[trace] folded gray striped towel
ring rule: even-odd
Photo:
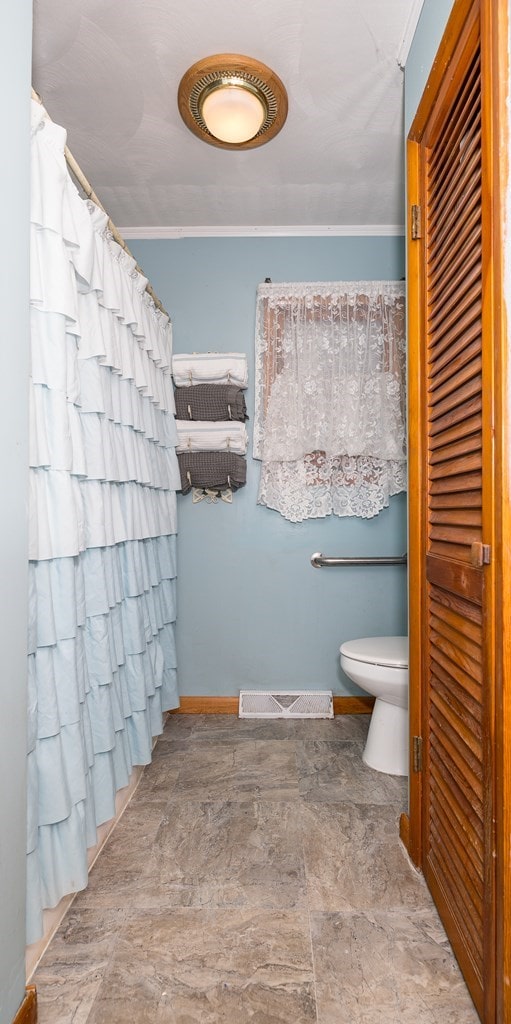
[[[247,418],[245,398],[242,389],[235,385],[213,384],[199,384],[192,386],[177,388],[175,392],[176,418],[180,420],[208,421],[233,420],[244,422]]]
[[[246,483],[246,460],[241,456],[228,451],[216,452],[184,452],[177,455],[181,475],[182,493],[187,494],[192,487],[205,488],[212,490],[224,490],[228,488],[235,490],[242,486]]]

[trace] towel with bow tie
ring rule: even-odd
[[[177,455],[180,469],[182,492],[185,496],[193,488],[202,488],[215,491],[222,491],[228,489],[236,490],[246,484],[246,461],[244,457],[228,451],[203,451],[195,452],[185,451]]]
[[[247,355],[240,353],[226,353],[212,352],[201,354],[175,354],[172,359],[172,372],[176,388],[204,383],[231,384],[246,388],[248,384],[248,378]]]
[[[230,451],[240,455],[246,455],[248,440],[247,430],[244,423],[233,421],[207,422],[195,422],[187,420],[177,420],[176,425],[178,437],[177,453],[188,451],[196,452],[203,451]]]
[[[209,384],[198,384],[193,386],[176,388],[175,395],[176,417],[180,420],[205,421],[219,421],[224,420],[245,421],[247,417],[245,397],[241,388],[235,385]]]

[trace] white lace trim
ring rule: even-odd
[[[319,467],[317,456],[308,456],[296,462],[284,463],[262,463],[258,503],[278,512],[291,522],[300,522],[312,518],[321,518],[331,514],[339,516],[357,516],[363,518],[371,518],[387,507],[391,496],[406,489],[406,464],[361,457],[342,456],[330,459],[321,458]]]

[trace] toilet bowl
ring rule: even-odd
[[[362,758],[365,764],[378,771],[395,775],[408,776],[408,637],[372,637],[344,642],[340,648],[340,663],[345,674],[367,692],[376,698],[366,743]]]

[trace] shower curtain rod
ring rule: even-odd
[[[108,214],[79,165],[71,153],[67,146],[64,147],[64,153],[66,161],[71,172],[88,199],[95,203],[108,217],[108,227],[114,239],[131,258],[135,259],[128,246]],[[151,285],[147,282],[146,290],[159,310],[171,320],[170,316],[155,293]],[[32,98],[45,108],[42,99],[32,86]],[[146,277],[141,267],[135,262],[135,268],[137,272]]]

